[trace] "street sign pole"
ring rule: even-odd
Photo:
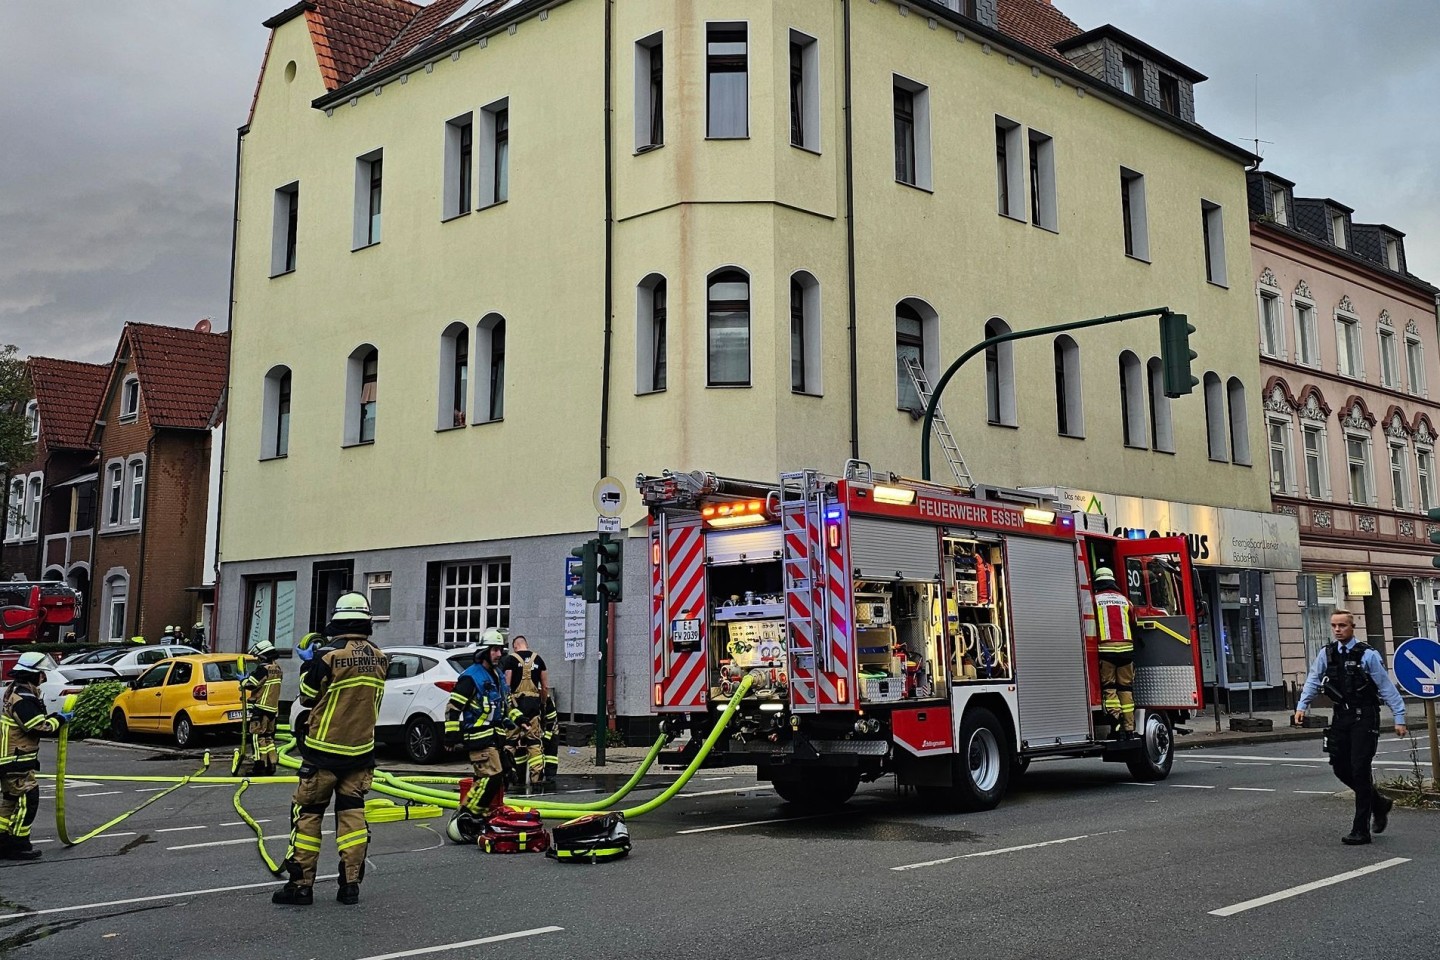
[[[1440,736],[1437,736],[1437,718],[1434,700],[1426,700],[1425,705],[1428,728],[1432,773],[1432,785],[1440,785]]]
[[[1440,784],[1440,735],[1437,735],[1436,698],[1440,698],[1440,642],[1427,638],[1416,637],[1406,640],[1397,646],[1392,661],[1396,683],[1405,693],[1424,700],[1425,704],[1430,750],[1432,784]]]

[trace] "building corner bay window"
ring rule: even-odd
[[[713,139],[742,139],[748,137],[748,52],[747,29],[744,24],[707,24],[707,137]]]
[[[710,276],[708,284],[707,329],[708,380],[709,386],[748,386],[750,382],[750,287],[748,275],[738,270],[724,270]]]

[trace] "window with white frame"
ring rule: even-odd
[[[1264,355],[1277,358],[1284,358],[1283,324],[1281,302],[1278,290],[1268,290],[1262,287],[1259,292],[1260,342],[1261,350]]]
[[[7,500],[6,533],[5,539],[9,541],[19,540],[24,536],[27,517],[25,507],[25,481],[23,476],[12,478]]]
[[[1069,335],[1060,335],[1054,340],[1053,348],[1057,420],[1057,432],[1062,436],[1084,438],[1084,429],[1080,360],[1079,347]]]
[[[140,524],[143,514],[146,465],[144,458],[135,458],[130,460],[127,466],[128,515],[127,522],[131,524]]]
[[[468,422],[470,373],[470,337],[468,325],[460,321],[454,321],[445,328],[440,339],[439,376],[436,430],[448,430],[465,426]]]
[[[665,391],[667,382],[667,349],[668,295],[666,278],[658,274],[650,274],[637,287],[636,394],[645,394]]]
[[[1012,120],[996,115],[995,120],[997,196],[997,211],[1000,215],[1023,221],[1025,184],[1022,172],[1023,131],[1021,125]]]
[[[821,291],[819,281],[809,271],[799,271],[792,275],[790,289],[791,377],[792,392],[815,396],[822,395],[821,340]]]
[[[1206,200],[1202,200],[1202,225],[1207,281],[1223,287],[1228,283],[1222,206]]]
[[[1320,366],[1319,343],[1317,336],[1314,305],[1310,301],[1295,299],[1292,303],[1295,317],[1296,339],[1295,362],[1309,366]]]
[[[1203,379],[1208,455],[1210,460],[1218,462],[1228,462],[1228,446],[1226,436],[1226,419],[1224,409],[1224,390],[1218,375],[1212,372],[1206,372]]]
[[[663,33],[657,32],[636,42],[634,82],[635,102],[635,149],[637,153],[651,150],[664,144],[664,56]]]
[[[106,504],[105,521],[107,526],[117,526],[122,524],[124,499],[124,464],[118,460],[108,464],[106,472]]]
[[[1288,221],[1286,198],[1286,190],[1282,187],[1271,187],[1271,206],[1274,221],[1280,225],[1286,225]]]
[[[1267,430],[1269,445],[1270,488],[1273,494],[1292,495],[1296,492],[1291,441],[1291,421],[1277,417],[1267,417]]]
[[[121,390],[121,398],[120,421],[124,422],[138,418],[140,399],[140,386],[138,376],[131,374],[123,380]]]
[[[1149,256],[1145,182],[1144,174],[1122,167],[1120,171],[1122,218],[1125,255],[1148,262]]]
[[[113,642],[126,640],[126,612],[129,581],[127,576],[115,575],[107,579],[104,584],[105,624],[106,640]]]
[[[1433,449],[1429,447],[1417,445],[1416,450],[1416,460],[1418,479],[1418,485],[1417,489],[1419,500],[1418,507],[1421,512],[1430,510],[1436,506],[1434,482],[1435,475],[1434,470],[1435,463]]]
[[[899,182],[927,190],[933,189],[930,147],[929,87],[898,75],[893,75],[895,179]]]
[[[1013,341],[989,345],[985,351],[987,422],[993,425],[1016,426],[1017,422],[1013,352]],[[984,338],[988,339],[1012,332],[1009,324],[998,318],[990,318],[984,329]]]
[[[30,441],[39,440],[40,431],[40,420],[37,401],[33,399],[26,402],[25,409],[26,435]]]
[[[748,275],[737,269],[728,269],[715,272],[707,280],[707,385],[712,386],[749,386],[751,381],[750,283]]]
[[[1386,263],[1389,268],[1394,271],[1400,271],[1400,246],[1399,241],[1393,238],[1387,238],[1384,242]]]
[[[298,180],[275,190],[273,203],[271,276],[277,276],[294,271],[297,264],[298,232],[299,184]]]
[[[505,408],[505,381],[507,326],[506,319],[498,314],[490,314],[481,320],[477,328],[475,368],[478,379],[476,397],[476,423],[498,422],[504,420]]]
[[[468,112],[445,122],[445,146],[444,181],[442,193],[442,219],[449,219],[469,213],[473,207],[474,169],[474,134],[473,113]]]
[[[1406,442],[1392,439],[1388,445],[1392,500],[1393,510],[1404,511],[1411,509],[1409,474],[1409,461]]]
[[[39,535],[40,517],[43,494],[43,474],[30,474],[27,480],[27,527],[26,536],[33,538]]]
[[[707,23],[707,139],[748,139],[748,29],[745,23]]]
[[[354,211],[352,249],[359,249],[380,243],[382,235],[383,164],[383,150],[378,149],[356,158],[355,166]]]
[[[1347,242],[1346,219],[1344,215],[1339,213],[1330,215],[1331,234],[1334,244],[1338,247],[1342,248],[1347,248]]]
[[[1143,378],[1139,358],[1131,351],[1122,351],[1119,357],[1119,379],[1123,442],[1126,447],[1146,448],[1146,439]]]
[[[1378,327],[1380,372],[1382,385],[1391,388],[1398,388],[1398,361],[1396,349],[1396,340],[1393,330],[1383,327]]]
[[[507,96],[481,108],[478,182],[479,186],[479,208],[486,208],[508,201],[510,133],[508,102]]]
[[[1359,318],[1337,312],[1336,317],[1338,355],[1338,370],[1341,375],[1358,379],[1363,378],[1363,357]]]
[[[440,643],[477,643],[487,629],[508,629],[510,622],[511,565],[508,559],[450,564],[444,567],[441,588],[439,639]]]
[[[278,364],[267,373],[263,384],[260,459],[269,459],[287,456],[290,425],[291,386],[292,380],[290,368]]]
[[[1371,442],[1368,435],[1348,431],[1345,436],[1350,503],[1357,505],[1370,505],[1375,502],[1373,478],[1370,451]]]
[[[1246,409],[1245,389],[1240,379],[1231,377],[1227,384],[1227,399],[1229,412],[1231,459],[1236,465],[1251,465],[1248,430],[1248,415]]]
[[[1330,496],[1325,425],[1307,422],[1302,428],[1302,436],[1306,478],[1306,493],[1309,498],[1320,500],[1328,500]]]
[[[1411,334],[1407,331],[1405,342],[1405,349],[1408,392],[1416,396],[1427,396],[1424,368],[1423,344],[1419,337]]]
[[[1164,370],[1161,358],[1153,357],[1147,362],[1147,374],[1149,386],[1149,409],[1152,447],[1156,452],[1175,453],[1171,399],[1164,393]]]
[[[1058,220],[1053,137],[1032,129],[1028,132],[1029,152],[1029,182],[1031,205],[1031,224],[1053,232],[1058,231]]]
[[[391,616],[391,595],[392,585],[391,572],[382,572],[370,573],[366,574],[366,593],[369,603],[372,620],[381,621],[388,621]]]
[[[789,51],[790,85],[791,142],[793,146],[816,152],[820,152],[818,57],[818,44],[815,38],[791,29]]]

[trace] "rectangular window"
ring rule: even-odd
[[[816,152],[820,150],[819,130],[818,47],[816,39],[793,30],[790,33],[790,84],[791,142],[793,146]]]
[[[353,249],[360,249],[380,242],[383,187],[383,150],[376,150],[356,159],[355,194],[355,211],[352,243]]]
[[[1149,262],[1148,235],[1144,175],[1122,167],[1120,175],[1125,255]]]
[[[508,108],[495,112],[493,149],[494,153],[494,171],[493,196],[496,203],[508,201],[508,173],[509,141]]]
[[[1180,103],[1180,91],[1178,79],[1163,73],[1159,73],[1159,85],[1160,106],[1162,110],[1175,116],[1179,116],[1181,112]]]
[[[1275,222],[1280,225],[1287,225],[1288,217],[1286,201],[1286,192],[1284,188],[1276,187],[1270,191],[1272,215]]]
[[[23,477],[16,477],[11,482],[7,504],[6,540],[13,541],[22,537],[24,533],[25,512],[24,508],[25,486]]]
[[[1417,396],[1426,396],[1426,386],[1424,373],[1423,350],[1421,341],[1407,336],[1405,344],[1408,387],[1410,393]]]
[[[898,182],[928,190],[932,189],[929,122],[929,87],[896,75],[893,78],[893,109],[895,178]]]
[[[438,638],[441,643],[477,643],[487,629],[508,629],[510,622],[510,560],[447,564],[443,571],[439,612],[440,620]]]
[[[1143,99],[1144,93],[1144,73],[1143,64],[1140,60],[1127,56],[1122,58],[1123,68],[1123,88],[1125,93]]]
[[[1319,353],[1313,305],[1297,301],[1293,304],[1296,320],[1296,361],[1304,365],[1319,366]]]
[[[119,463],[113,463],[107,469],[107,499],[106,522],[110,527],[122,523],[123,488],[123,466]]]
[[[488,421],[498,421],[504,419],[504,401],[506,326],[503,322],[497,322],[490,330],[489,338],[490,354],[490,374],[488,402],[489,413]]]
[[[806,353],[804,287],[798,279],[792,279],[790,286],[790,331],[792,392],[806,393]]]
[[[508,198],[509,160],[509,115],[508,97],[496,101],[482,108],[480,114],[480,142],[478,179],[480,192],[478,208],[485,208],[505,202]]]
[[[1202,229],[1203,233],[1207,281],[1222,286],[1227,285],[1227,271],[1222,207],[1211,202],[1202,200]]]
[[[372,351],[362,360],[360,402],[360,419],[358,439],[360,443],[369,443],[374,441],[376,432],[378,397],[378,352]]]
[[[1317,425],[1308,425],[1303,428],[1303,439],[1307,489],[1306,494],[1313,499],[1328,499],[1329,496],[1324,434],[1324,428]]]
[[[1408,458],[1405,444],[1392,442],[1389,446],[1389,459],[1391,479],[1393,510],[1405,511],[1410,509],[1408,466]]]
[[[1379,336],[1380,369],[1382,385],[1393,388],[1398,386],[1397,376],[1398,368],[1395,337],[1392,331],[1380,329]]]
[[[707,382],[709,386],[748,386],[750,382],[750,295],[748,277],[737,271],[728,271],[711,279],[708,290],[707,329]]]
[[[1270,457],[1270,480],[1272,493],[1284,495],[1294,493],[1292,459],[1290,444],[1290,426],[1288,422],[1270,419],[1267,423]]]
[[[1347,436],[1346,441],[1348,471],[1350,488],[1350,503],[1358,505],[1368,505],[1372,503],[1371,470],[1369,455],[1369,440],[1359,437]]]
[[[924,323],[920,316],[912,310],[897,311],[896,326],[897,386],[897,408],[913,412],[924,410],[909,370],[909,364],[912,360],[923,368],[925,363]]]
[[[133,524],[138,524],[142,518],[144,499],[145,461],[133,461],[129,466],[130,507],[128,521]]]
[[[1359,324],[1358,319],[1337,316],[1337,327],[1339,354],[1339,372],[1343,375],[1358,379],[1363,377],[1363,359],[1361,350]]]
[[[138,418],[140,391],[139,379],[132,375],[126,378],[122,385],[122,389],[120,419],[123,421]]]
[[[248,595],[245,642],[248,647],[262,641],[270,641],[278,650],[293,650],[295,638],[296,598],[296,582],[294,574],[247,578]]]
[[[108,634],[107,640],[120,641],[125,639],[126,625],[126,610],[128,587],[128,582],[120,580],[110,584],[108,588],[108,614],[107,618]]]
[[[1343,214],[1332,214],[1330,218],[1332,240],[1337,247],[1343,248],[1347,248],[1346,220]]]
[[[1024,198],[1024,177],[1022,171],[1022,134],[1020,125],[1004,117],[996,116],[995,125],[997,196],[997,211],[1000,215],[1023,220]]]
[[[295,182],[275,190],[273,216],[271,276],[278,276],[296,269],[298,228],[299,184]]]
[[[75,488],[72,504],[72,518],[68,532],[90,531],[95,524],[96,490],[94,482],[81,484]]]
[[[638,154],[664,145],[664,66],[663,33],[657,33],[636,42],[635,48],[635,149]]]
[[[651,323],[652,329],[652,388],[657,391],[665,390],[667,383],[667,334],[668,310],[666,285],[662,283],[654,291]]]
[[[1058,214],[1057,210],[1053,139],[1049,136],[1034,130],[1029,130],[1029,182],[1031,202],[1031,222],[1036,226],[1052,231],[1058,231]]]
[[[391,614],[391,594],[392,584],[390,571],[366,574],[366,591],[369,602],[372,620],[389,621]]]
[[[1387,266],[1393,271],[1400,271],[1400,245],[1398,241],[1392,238],[1385,239],[1385,254]]]
[[[445,180],[444,184],[442,218],[453,218],[470,212],[473,205],[474,164],[473,159],[473,114],[467,113],[447,122],[445,130]]]
[[[708,23],[707,28],[707,139],[748,139],[748,57],[747,26],[742,23]]]
[[[1261,292],[1260,297],[1260,345],[1263,354],[1273,357],[1283,357],[1283,339],[1280,301],[1276,294]]]
[[[1430,448],[1418,447],[1416,451],[1417,468],[1419,483],[1418,487],[1419,501],[1418,507],[1422,511],[1428,511],[1436,506],[1434,486],[1434,455]]]

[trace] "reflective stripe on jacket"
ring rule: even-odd
[[[1097,617],[1099,648],[1100,653],[1130,653],[1134,648],[1132,626],[1133,612],[1131,603],[1125,595],[1117,591],[1106,590],[1096,594]]]
[[[261,662],[241,681],[241,688],[249,694],[251,709],[273,715],[278,714],[283,674],[282,668],[275,662]]]
[[[352,769],[372,764],[375,728],[383,695],[388,662],[383,653],[365,637],[349,637],[343,646],[327,650],[312,661],[303,674],[300,687],[302,703],[311,709],[303,749],[305,759],[329,770]]]
[[[523,714],[515,707],[502,671],[477,661],[463,672],[451,694],[447,709],[447,725],[455,722],[466,744],[484,745],[496,731],[497,726],[508,720],[511,725],[518,723]]]
[[[19,773],[39,769],[38,757],[41,733],[54,733],[61,723],[58,719],[46,715],[43,704],[35,687],[12,682],[0,710],[0,768],[7,773]]]

